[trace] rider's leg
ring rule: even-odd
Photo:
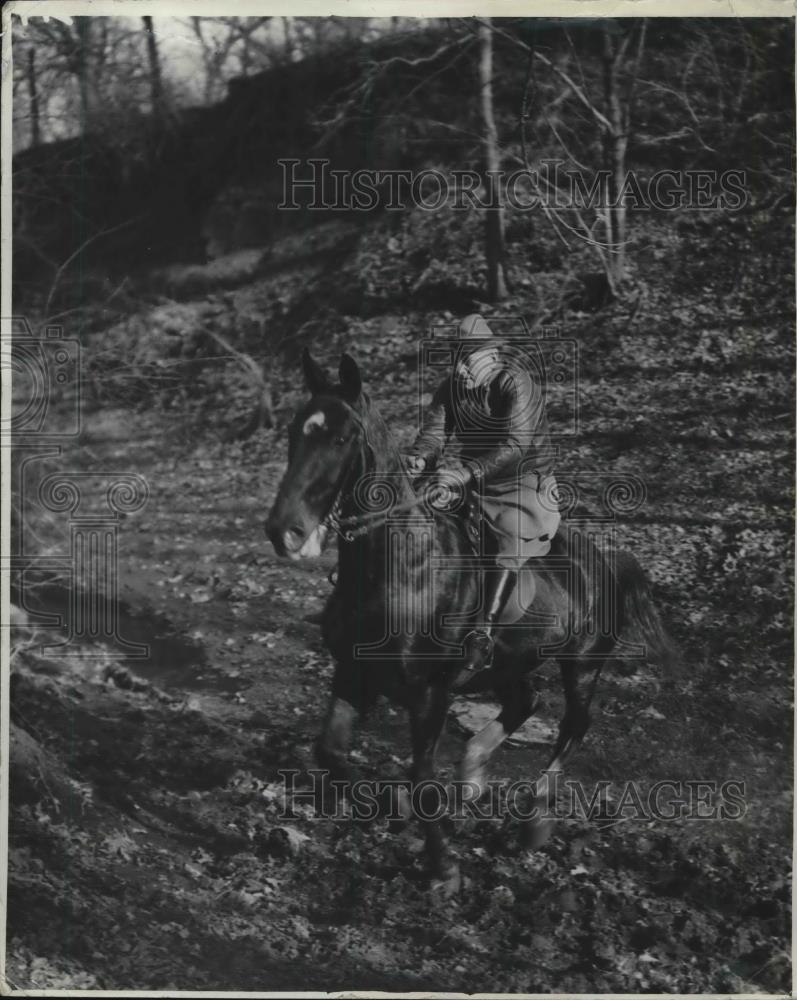
[[[465,640],[465,661],[462,672],[456,680],[455,687],[461,685],[476,671],[485,669],[491,665],[494,644],[493,637],[494,627],[513,592],[517,582],[517,572],[512,568],[502,566],[485,574],[486,583],[489,587],[487,598],[488,602],[483,626],[470,632]]]
[[[497,569],[488,570],[484,577],[487,590],[487,608],[483,627],[475,629],[465,638],[465,664],[454,682],[454,690],[465,685],[475,673],[491,666],[494,645],[493,631],[516,587],[519,571],[528,559],[544,556],[549,552],[552,538],[559,523],[559,514],[549,502],[544,505],[541,498],[539,477],[535,471],[530,478],[520,481],[516,493],[504,493],[498,498],[481,498],[482,509],[495,537]],[[555,482],[552,476],[545,479],[545,483]]]

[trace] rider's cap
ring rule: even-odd
[[[487,338],[491,338],[493,334],[483,317],[479,314],[470,314],[461,321],[459,328],[459,340],[482,340]]]
[[[483,317],[478,314],[472,314],[465,317],[460,323],[459,332],[460,345],[455,371],[465,382],[466,386],[472,387],[484,384],[496,375],[497,353],[497,345],[493,339],[493,334]]]

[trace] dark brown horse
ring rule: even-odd
[[[350,355],[342,355],[338,384],[332,384],[306,351],[302,363],[312,399],[298,411],[289,431],[289,463],[265,528],[278,554],[295,559],[320,555],[329,527],[349,526],[349,532],[340,532],[338,582],[323,615],[323,638],[337,663],[325,725],[317,744],[318,763],[336,780],[351,782],[356,777],[348,759],[354,724],[381,693],[409,709],[413,760],[411,781],[422,784],[420,813],[427,818],[438,813],[439,786],[434,785],[435,751],[453,695],[450,688],[462,665],[462,640],[480,611],[483,558],[476,557],[462,517],[421,503],[386,424],[362,390],[359,369]],[[559,771],[583,739],[589,724],[588,710],[601,669],[618,644],[621,630],[633,625],[646,642],[648,654],[665,656],[670,650],[639,565],[629,553],[601,550],[582,532],[564,522],[548,555],[532,561],[533,602],[510,626],[498,629],[490,684],[502,708],[496,719],[468,741],[459,771],[461,780],[483,787],[486,762],[497,747],[533,713],[535,705],[529,674],[547,658],[557,658],[567,705],[547,772]],[[449,893],[459,885],[458,866],[449,853],[439,820],[425,819],[426,842],[434,873]],[[530,821],[524,830],[532,844],[541,840],[541,825]],[[406,795],[401,810],[409,813]]]

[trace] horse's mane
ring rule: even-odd
[[[381,414],[368,395],[362,391],[356,409],[364,431],[364,445],[366,452],[370,452],[371,466],[370,471],[377,472],[399,473],[411,496],[418,495],[418,485],[414,483],[406,471],[404,463],[394,437]],[[424,506],[426,513],[431,515],[439,525],[447,524],[457,533],[461,534],[468,548],[473,544],[469,537],[465,519],[460,513]]]
[[[367,393],[362,391],[355,410],[361,421],[364,434],[364,442],[374,471],[404,471],[402,459],[394,437],[381,414]]]

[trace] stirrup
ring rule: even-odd
[[[491,666],[494,647],[494,641],[491,635],[484,629],[474,629],[464,639],[466,654],[466,662],[464,667],[467,671],[472,672]]]
[[[465,685],[478,674],[487,671],[491,666],[494,643],[492,637],[483,629],[472,630],[465,638],[466,661],[455,678],[452,686],[452,690],[457,690]]]

